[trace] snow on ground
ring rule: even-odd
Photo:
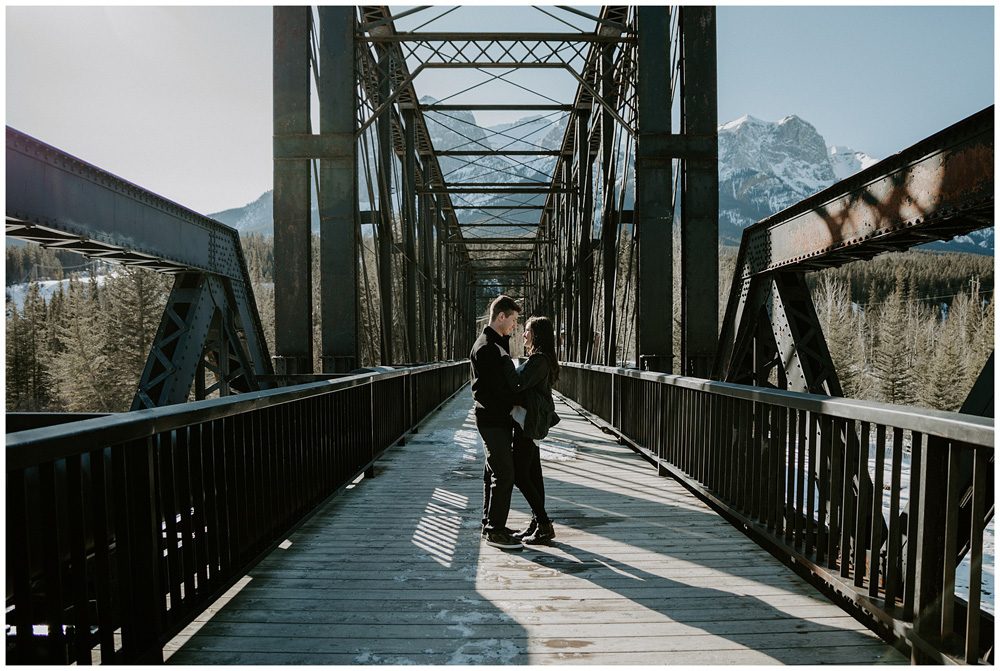
[[[63,292],[68,292],[70,279],[62,280],[43,280],[37,282],[40,292],[42,298],[47,302],[62,289]],[[24,304],[29,288],[29,283],[23,283],[6,287],[6,294],[9,300],[12,301],[19,311],[23,310]],[[107,278],[107,275],[101,274],[96,277],[98,286],[103,286]],[[89,281],[89,276],[85,276],[78,277],[78,281],[85,283]]]
[[[995,604],[995,520],[991,519],[983,533],[983,554],[981,592],[981,603],[983,610],[994,614]],[[904,449],[901,456],[900,473],[900,491],[899,511],[905,510],[909,498],[910,486],[910,469],[909,434],[904,439]],[[882,503],[883,518],[888,521],[891,504],[888,487],[891,480],[891,468],[893,456],[893,448],[889,445],[885,448],[883,479],[884,487]],[[964,598],[968,595],[970,571],[970,558],[968,555],[956,569],[956,593]],[[872,437],[869,447],[868,470],[873,482],[875,478],[875,438]],[[819,504],[818,491],[814,495],[813,511],[818,510]],[[807,455],[806,462],[807,473],[809,469]]]

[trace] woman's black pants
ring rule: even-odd
[[[544,503],[545,498],[539,447],[533,440],[526,436],[520,426],[515,423],[513,451],[514,459],[515,485],[525,498],[531,508],[534,519],[540,523],[549,522]]]

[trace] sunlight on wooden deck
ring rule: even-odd
[[[557,406],[563,421],[542,445],[548,510],[557,527],[554,545],[504,553],[481,542],[482,449],[471,412],[469,390],[463,389],[401,446],[393,447],[376,467],[376,474],[323,506],[279,548],[259,563],[238,590],[219,602],[165,648],[169,663],[322,664],[716,664],[907,663],[905,658],[715,514],[673,480],[656,476],[656,470],[628,449],[615,443],[561,402]],[[525,525],[531,513],[515,489],[509,527]]]

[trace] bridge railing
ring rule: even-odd
[[[162,646],[239,579],[262,554],[275,546],[311,509],[373,467],[380,454],[469,380],[467,360],[344,378],[80,421],[7,434],[7,661],[19,663],[148,663],[162,660]]]
[[[624,369],[566,363],[561,369],[558,389],[610,425],[623,439],[704,498],[713,507],[769,549],[829,587],[827,593],[861,613],[873,627],[908,642],[916,660],[976,662],[986,653],[992,658],[992,617],[981,609],[983,530],[993,509],[993,418],[797,393]],[[970,559],[964,587],[956,588],[956,563],[964,553]]]

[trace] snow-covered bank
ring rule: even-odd
[[[37,282],[42,299],[47,302],[61,290],[65,293],[69,288],[69,279],[61,280],[43,280]],[[19,311],[23,310],[30,283],[23,283],[5,287],[7,299],[15,305]],[[103,286],[108,276],[102,274],[96,276],[97,286]],[[77,278],[78,282],[87,283],[91,279],[86,275]]]

